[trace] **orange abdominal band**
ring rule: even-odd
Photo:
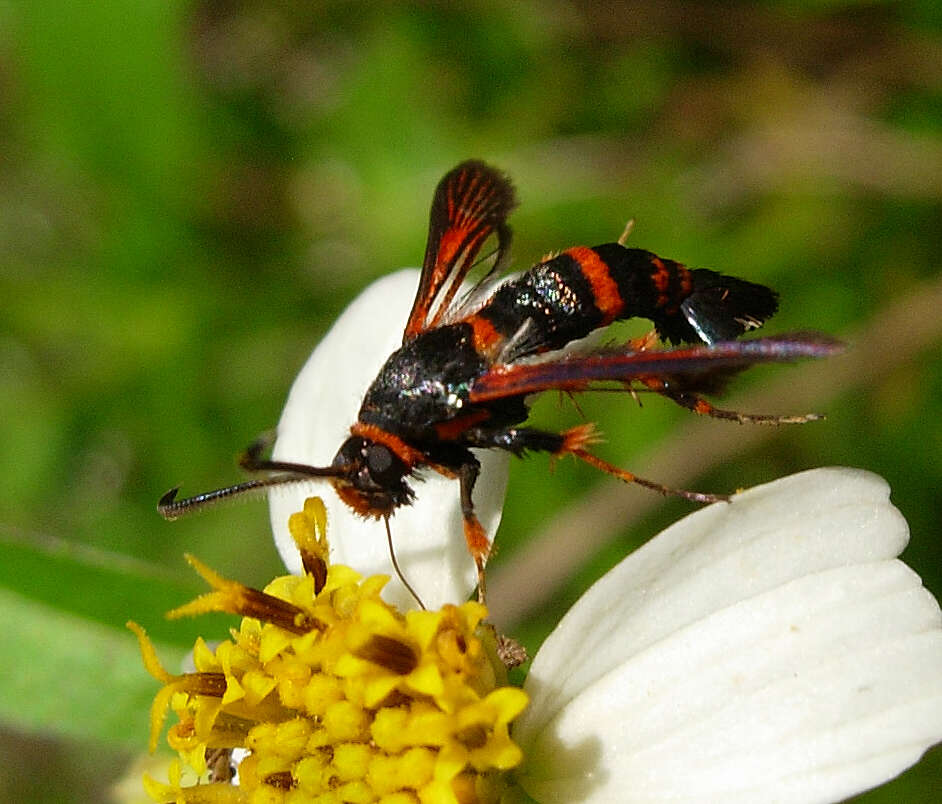
[[[486,356],[493,354],[504,339],[494,326],[492,322],[482,316],[474,314],[465,321],[472,327],[472,343],[475,350],[479,355]]]
[[[651,262],[656,271],[650,276],[658,292],[657,307],[665,307],[669,301],[668,290],[670,282],[669,272],[659,257],[653,257]]]
[[[624,302],[619,292],[617,284],[611,276],[608,266],[591,248],[581,246],[568,249],[565,253],[578,263],[580,271],[589,283],[596,308],[603,314],[603,320],[599,326],[606,326],[617,318],[624,308]]]

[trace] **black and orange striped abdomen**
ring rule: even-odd
[[[466,321],[473,327],[476,350],[483,354],[498,351],[503,343],[512,342],[512,353],[503,360],[560,348],[616,320],[638,317],[651,319],[663,339],[678,342],[712,341],[731,338],[758,326],[777,309],[776,295],[766,287],[704,269],[689,269],[681,264],[641,249],[628,249],[615,242],[598,246],[571,248],[539,264],[500,287],[487,303]]]

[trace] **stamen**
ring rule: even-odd
[[[199,672],[183,674],[177,681],[178,688],[192,695],[202,695],[212,697],[222,698],[226,692],[227,684],[224,673],[205,673]]]
[[[323,630],[326,626],[296,605],[266,593],[224,578],[213,571],[193,556],[187,554],[186,559],[215,590],[167,613],[168,618],[173,619],[216,611],[251,617],[274,625],[296,634],[304,634],[314,630]]]
[[[396,639],[376,634],[371,637],[368,643],[354,651],[357,657],[381,666],[398,675],[406,675],[414,670],[418,664],[418,658],[410,646]]]

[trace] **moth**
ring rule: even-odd
[[[581,424],[560,433],[527,426],[531,396],[550,389],[572,394],[597,389],[654,392],[696,413],[741,422],[777,423],[805,422],[819,417],[752,415],[716,408],[703,395],[720,390],[731,376],[755,364],[824,357],[840,350],[840,344],[826,335],[801,333],[743,340],[737,338],[760,327],[778,310],[778,294],[765,286],[705,269],[691,268],[620,241],[591,247],[577,246],[548,257],[516,276],[504,277],[512,234],[506,220],[517,202],[513,185],[502,172],[480,161],[470,159],[445,174],[432,200],[427,244],[417,294],[405,325],[401,347],[392,353],[367,391],[348,435],[330,465],[316,466],[263,459],[263,445],[250,447],[241,464],[259,476],[247,482],[180,500],[174,488],[159,501],[158,510],[168,519],[234,495],[319,478],[330,481],[340,498],[359,515],[386,521],[415,498],[415,473],[430,470],[457,481],[467,548],[477,568],[479,598],[485,597],[485,566],[492,546],[475,513],[474,488],[481,466],[471,449],[503,450],[520,457],[529,451],[575,457],[623,481],[704,503],[724,500],[726,496],[666,488],[597,457],[590,448],[597,437],[592,424]],[[652,321],[653,335],[620,345],[568,351],[564,348],[616,321],[639,317]],[[494,264],[467,293],[459,292],[486,240],[496,239]],[[658,339],[675,348],[653,348]]]

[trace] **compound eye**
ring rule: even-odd
[[[371,444],[366,450],[366,462],[371,479],[380,486],[387,487],[400,481],[406,472],[406,468],[402,461],[387,447],[381,444]]]
[[[365,450],[365,440],[359,437],[349,437],[342,445],[336,455],[332,463],[333,467],[347,467],[358,464],[362,459],[363,454]]]

